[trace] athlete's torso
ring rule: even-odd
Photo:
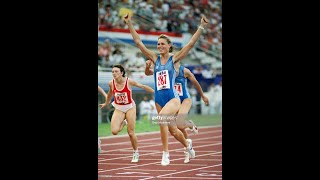
[[[112,81],[113,88],[114,102],[114,103],[120,105],[124,105],[131,104],[133,100],[132,99],[132,92],[130,88],[129,90],[128,83],[128,77],[127,77],[123,88],[121,89],[117,89],[116,86],[114,78]]]
[[[178,74],[175,80],[175,88],[177,92],[179,95],[180,99],[183,98],[183,99],[185,98],[189,98],[190,96],[187,90],[187,79],[184,75],[184,68],[186,68],[182,65],[180,65]]]
[[[176,72],[174,68],[174,64],[172,58],[174,56],[170,56],[167,62],[163,65],[161,64],[160,55],[159,55],[155,63],[154,72],[154,76],[155,88],[154,86],[155,94],[155,102],[159,104],[162,107],[173,98],[177,98],[179,97],[174,87],[176,75]]]
[[[163,65],[161,63],[160,56],[158,56],[158,57],[155,64],[154,71],[155,90],[156,92],[160,92],[162,90],[169,90],[173,91],[175,79],[176,77],[176,71],[175,71],[173,62],[172,57],[174,56],[170,56],[167,62]]]

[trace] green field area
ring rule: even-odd
[[[186,120],[193,120],[193,121],[198,127],[205,126],[210,126],[221,125],[222,123],[222,115],[189,115]],[[155,124],[154,125],[151,121],[145,120],[138,120],[136,121],[136,125],[135,132],[137,133],[148,132],[159,131],[159,125]],[[98,124],[98,137],[110,136],[112,135],[109,123],[102,123]],[[124,129],[118,135],[127,134],[127,131],[125,126]]]

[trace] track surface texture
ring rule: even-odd
[[[101,152],[98,156],[98,180],[111,179],[129,179],[136,180],[159,179],[163,180],[182,179],[207,179],[222,180],[222,129],[220,125],[216,127],[199,127],[199,134],[194,135],[189,131],[187,131],[190,139],[192,139],[193,147],[197,156],[188,163],[184,164],[184,150],[182,144],[179,142],[169,133],[169,144],[170,164],[167,166],[161,166],[162,150],[162,146],[159,132],[149,133],[137,134],[138,142],[138,148],[140,156],[138,163],[131,163],[133,150],[128,135],[117,136],[113,136],[101,138]]]

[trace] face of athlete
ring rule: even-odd
[[[122,77],[122,73],[120,69],[121,68],[114,67],[112,70],[112,74],[114,79],[116,79],[120,77]]]
[[[160,53],[160,54],[167,53],[168,53],[171,46],[172,45],[168,44],[167,40],[162,38],[161,37],[158,41],[157,47]]]

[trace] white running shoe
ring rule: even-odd
[[[187,150],[184,151],[185,157],[184,163],[189,163],[190,161],[190,159],[189,154]]]
[[[163,151],[162,159],[161,164],[162,166],[166,166],[170,164],[169,153],[170,152],[167,152]]]
[[[187,143],[188,143],[187,150],[189,154],[190,159],[191,158],[195,158],[195,152],[192,146],[192,140],[190,139],[186,139]]]
[[[132,162],[133,163],[137,163],[139,160],[139,153],[138,152],[134,152],[133,155],[131,163]]]
[[[194,134],[198,134],[198,128],[197,127],[192,120],[189,120],[190,124],[191,122],[193,126],[191,130],[193,133]]]
[[[123,122],[125,123],[126,126],[128,123],[126,119],[125,118]]]

